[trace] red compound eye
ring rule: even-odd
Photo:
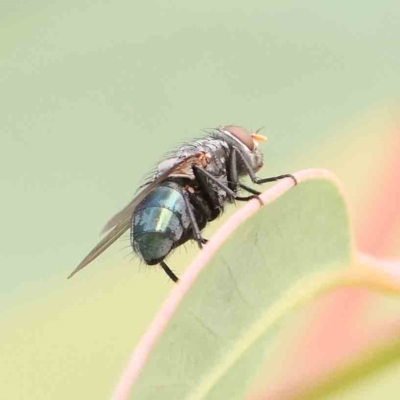
[[[248,147],[250,150],[254,150],[255,146],[253,138],[251,134],[244,128],[239,126],[229,125],[230,126],[225,126],[220,129],[228,132],[233,136],[235,137]]]

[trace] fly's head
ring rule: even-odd
[[[260,135],[257,131],[253,133],[248,132],[245,128],[239,126],[231,125],[226,126],[219,126],[218,131],[220,138],[224,140],[230,144],[240,148],[242,154],[245,155],[255,173],[263,166],[263,157],[262,153],[259,148],[259,144],[267,140],[265,136]]]

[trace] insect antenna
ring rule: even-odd
[[[262,127],[256,130],[255,133],[258,134],[261,130],[265,128],[263,125]]]

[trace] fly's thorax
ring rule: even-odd
[[[228,187],[229,186],[228,177],[229,162],[231,149],[226,141],[212,137],[208,137],[204,142],[204,150],[209,156],[209,162],[206,168],[207,172],[213,175],[219,182]],[[219,208],[218,215],[222,212],[225,204],[230,199],[225,190],[211,181],[209,181],[209,186],[216,196],[219,204]]]

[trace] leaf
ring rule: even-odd
[[[254,399],[304,400],[331,399],[331,395],[338,395],[340,399],[347,398],[348,393],[351,399],[356,392],[356,398],[365,398],[367,392],[369,398],[385,398],[385,394],[394,389],[389,387],[379,388],[378,384],[383,371],[389,371],[393,365],[399,365],[400,359],[400,319],[388,323],[380,324],[379,329],[369,331],[370,338],[358,351],[354,351],[346,357],[327,368],[321,367],[317,374],[301,374],[301,380],[294,380],[289,377],[285,384],[274,388],[274,394],[267,388],[263,394],[259,393]],[[357,264],[354,268],[343,270],[342,277],[346,280],[345,275],[348,275],[350,286],[358,286],[389,295],[400,296],[400,262],[382,260],[360,253],[357,257]],[[371,395],[370,388],[366,389],[369,380],[374,388],[375,396]],[[355,281],[350,283],[352,274]],[[397,390],[398,378],[395,384]],[[347,325],[342,329],[348,329]],[[383,394],[379,394],[383,390]]]
[[[396,398],[398,387],[399,372],[398,368],[400,360],[400,325],[398,322],[397,326],[393,326],[390,332],[385,332],[378,345],[372,346],[346,363],[333,370],[322,380],[316,381],[313,386],[309,388],[297,396],[287,398],[293,400],[354,399],[380,399],[385,398],[389,399]],[[395,378],[389,387],[385,382],[384,388],[380,384],[380,379],[385,378],[385,373],[393,373],[392,367],[397,367]],[[367,384],[372,382],[372,388]]]
[[[339,279],[335,271],[352,264],[354,258],[346,206],[334,178],[326,171],[308,170],[295,174],[300,184],[292,189],[291,179],[283,180],[262,195],[264,208],[255,200],[245,205],[217,232],[190,266],[158,314],[136,350],[114,394],[114,399],[198,399],[241,399],[246,392],[247,384],[252,380],[263,360],[265,348],[277,329],[269,329],[292,309],[311,297],[332,287],[332,273]],[[322,267],[328,272],[317,279],[312,279],[304,286],[299,281],[311,273],[320,272]],[[275,303],[281,297],[281,302]]]

